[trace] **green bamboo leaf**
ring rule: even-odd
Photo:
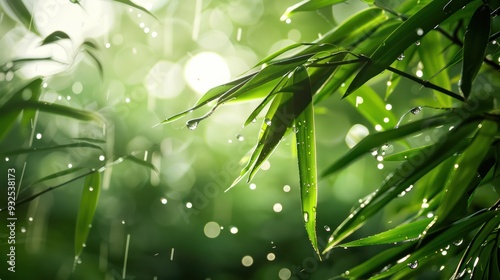
[[[330,239],[324,252],[329,250],[360,227],[371,217],[409,187],[449,157],[465,148],[468,143],[466,137],[477,128],[478,121],[470,121],[461,124],[439,140],[437,146],[431,146],[420,153],[404,162],[393,172],[389,175],[380,188],[367,197],[337,228]]]
[[[28,185],[25,189],[31,186],[47,181],[61,177],[63,177],[70,174],[76,173],[87,168],[79,167],[72,167],[74,168],[69,168],[52,174],[48,175],[34,181]]]
[[[4,108],[0,111],[0,118],[4,118],[13,112],[18,112],[24,109],[31,109],[38,110],[57,115],[64,116],[84,121],[95,121],[100,123],[104,123],[104,119],[99,115],[95,113],[56,104],[51,104],[44,102],[24,101],[19,102],[15,102],[8,107]]]
[[[294,5],[287,8],[285,12],[281,17],[281,21],[284,21],[290,18],[291,15],[297,12],[304,11],[312,11],[331,6],[337,4],[342,3],[348,1],[346,0],[304,0]]]
[[[44,152],[48,151],[64,149],[71,148],[89,148],[96,149],[102,151],[103,151],[102,147],[92,144],[84,142],[80,142],[78,143],[74,143],[59,145],[47,147],[41,147],[33,148],[19,149],[2,153],[2,156],[9,156],[22,154],[38,152]]]
[[[414,240],[420,237],[422,233],[433,219],[427,218],[423,219],[404,224],[392,229],[372,236],[341,244],[336,246],[343,247],[354,247],[374,245],[389,244],[400,242],[406,242]]]
[[[479,167],[483,160],[486,156],[497,133],[498,129],[496,122],[488,120],[484,120],[480,125],[474,138],[467,149],[458,157],[453,168],[448,177],[444,190],[444,195],[436,214],[438,218],[438,224],[445,223],[462,215],[463,211],[459,211],[460,207],[456,207],[460,200],[466,196],[469,190],[469,186],[473,179],[477,177]]]
[[[97,67],[97,68],[99,72],[99,76],[102,78],[103,78],[104,72],[103,66],[99,58],[93,53],[94,52],[86,48],[84,50],[94,62]]]
[[[137,164],[148,168],[155,172],[157,174],[159,174],[159,172],[157,168],[151,163],[147,161],[142,160],[132,155],[128,155],[128,156],[123,157],[123,159],[129,160]]]
[[[4,1],[7,5],[8,8],[14,13],[17,18],[28,30],[33,32],[34,33],[39,35],[39,32],[37,28],[33,23],[32,15],[28,9],[25,5],[23,1],[17,0],[4,0]]]
[[[16,71],[26,64],[35,62],[48,61],[55,61],[50,57],[42,57],[38,58],[18,58],[6,63],[2,66],[2,70],[5,71]]]
[[[402,23],[375,51],[370,57],[370,59],[357,74],[347,90],[347,94],[350,94],[364,84],[369,80],[387,68],[410,46],[420,39],[424,35],[434,28],[453,14],[473,0],[434,0],[428,4]]]
[[[417,46],[415,45],[411,45],[406,51],[405,53],[406,59],[397,60],[394,64],[394,68],[398,69],[405,72],[407,69],[414,55],[417,50]],[[399,83],[401,76],[393,72],[392,71],[387,82],[386,92],[385,95],[384,99],[387,100],[391,94],[392,94]],[[416,44],[420,44],[419,40],[418,42],[417,40]]]
[[[451,90],[451,83],[447,71],[439,71],[447,65],[443,55],[436,55],[439,53],[443,53],[444,47],[441,41],[441,34],[436,31],[431,31],[420,40],[421,45],[417,50],[423,66],[423,74],[422,79],[432,82],[447,90]],[[434,95],[437,102],[437,106],[447,108],[452,106],[452,99],[448,96],[444,95],[438,91],[434,90]]]
[[[316,155],[315,124],[311,88],[308,74],[306,68],[302,66],[297,68],[293,75],[293,80],[294,84],[299,85],[299,88],[293,92],[293,97],[295,121],[295,131],[300,183],[303,217],[307,234],[317,255],[320,256],[318,245],[316,229],[317,187],[318,189],[317,178]]]
[[[84,141],[98,144],[102,144],[106,143],[106,141],[101,139],[90,138],[86,137],[78,137],[74,138],[71,139],[79,141]]]
[[[44,39],[41,43],[41,46],[56,42],[60,40],[67,39],[71,40],[70,36],[64,32],[62,31],[55,31],[46,37]]]
[[[401,246],[387,250],[375,256],[368,261],[359,265],[354,268],[349,270],[348,278],[355,279],[386,279],[392,275],[404,269],[418,269],[418,263],[426,258],[431,257],[439,253],[440,249],[444,248],[453,242],[459,240],[472,231],[476,229],[494,216],[498,214],[498,211],[482,211],[460,220],[445,228],[428,234],[420,241]],[[385,256],[385,252],[390,252],[390,258]],[[389,267],[382,271],[385,266]]]
[[[76,222],[75,233],[75,264],[79,257],[82,252],[89,233],[97,205],[101,188],[101,176],[99,172],[95,172],[86,176],[83,188],[82,195],[79,208]]]
[[[330,49],[334,46],[324,44],[310,43],[294,43],[277,51],[261,60],[253,67],[257,67],[267,63],[269,63],[274,59],[278,57],[291,50],[306,46],[316,46],[321,48],[324,47],[327,49]]]
[[[345,155],[338,160],[323,171],[320,177],[325,177],[345,167],[360,157],[366,154],[373,149],[381,146],[391,141],[393,141],[429,128],[451,123],[455,122],[457,119],[455,114],[450,112],[440,115],[424,119],[389,130],[369,135],[362,140]]]
[[[461,78],[460,87],[462,94],[467,98],[470,94],[472,84],[478,74],[484,58],[489,39],[491,24],[491,19],[490,15],[491,11],[488,5],[483,5],[474,12],[471,18],[465,34],[463,53],[463,60]]]

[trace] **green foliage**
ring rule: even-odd
[[[386,157],[386,161],[399,162],[380,187],[362,200],[332,234],[325,248],[321,248],[324,254],[339,246],[367,246],[385,244],[391,247],[343,274],[344,278],[361,279],[406,278],[434,265],[446,265],[449,259],[441,257],[454,241],[461,240],[468,245],[457,246],[454,254],[462,257],[455,271],[447,270],[443,278],[462,277],[468,272],[473,279],[491,279],[499,276],[498,210],[499,202],[489,205],[477,199],[474,194],[480,188],[487,188],[493,198],[499,196],[490,185],[496,186],[499,163],[497,99],[498,85],[491,82],[498,78],[498,52],[495,40],[499,31],[492,11],[498,11],[498,2],[471,0],[437,0],[433,1],[405,1],[398,3],[387,1],[366,1],[370,7],[352,16],[315,42],[291,45],[262,60],[250,74],[208,91],[192,108],[165,120],[164,124],[173,121],[212,102],[216,103],[205,116],[187,122],[189,129],[195,129],[200,121],[211,115],[219,106],[227,102],[264,99],[250,115],[246,123],[252,122],[269,105],[264,117],[258,141],[246,165],[231,187],[249,173],[249,182],[265,160],[270,156],[286,133],[295,133],[305,228],[315,251],[319,251],[315,227],[317,192],[316,171],[323,168],[320,178],[333,175],[356,160],[385,145],[398,145],[405,148]],[[382,117],[389,115],[381,131],[369,135],[343,156],[326,167],[316,167],[313,107],[335,93],[340,94],[355,106],[357,101],[350,95],[356,95],[371,103],[359,111],[373,125],[379,124]],[[414,189],[419,195],[411,197],[405,211],[405,221],[393,229],[357,240],[342,242],[398,199]],[[420,105],[410,111],[415,115],[426,105],[438,109],[416,121],[401,125],[391,112],[387,113],[379,93],[379,80],[388,79],[384,94],[385,99],[398,95]],[[306,1],[287,8],[282,21],[301,11],[310,11],[334,5],[345,1]],[[399,86],[402,82],[400,76],[419,86],[432,89],[433,100],[413,96]],[[439,131],[426,146],[415,146],[406,141],[413,135],[426,133]],[[462,21],[469,23],[465,31]],[[392,72],[388,77],[384,72]]]

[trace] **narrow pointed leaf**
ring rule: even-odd
[[[15,15],[22,24],[29,30],[35,33],[35,34],[39,34],[39,32],[36,26],[33,22],[32,16],[30,12],[26,6],[25,7],[24,1],[18,0],[4,0],[8,7]]]
[[[21,149],[5,152],[2,153],[2,156],[9,156],[22,154],[38,152],[44,152],[48,151],[64,149],[71,148],[89,148],[96,149],[102,151],[103,151],[102,147],[92,144],[84,142],[79,142],[81,143],[72,143],[46,147],[41,147],[33,148]]]
[[[373,245],[390,244],[401,242],[405,242],[413,240],[419,237],[433,219],[427,218],[416,221],[410,222],[412,223],[403,224],[397,227],[387,231],[368,237],[346,243],[341,244],[336,246],[343,247],[353,247]]]
[[[473,0],[433,0],[401,24],[377,49],[370,57],[370,61],[365,64],[349,86],[346,94],[350,94],[373,77],[380,73],[392,64],[409,46],[413,44],[429,31],[434,29],[438,25],[464,6]]]
[[[472,83],[478,74],[484,58],[489,39],[491,24],[490,9],[488,5],[483,5],[477,9],[471,18],[465,34],[463,53],[463,61],[461,79],[460,88],[465,97],[469,96],[471,91]]]
[[[405,72],[407,69],[412,59],[411,59],[414,55],[417,50],[417,46],[415,45],[411,45],[405,52],[406,59],[398,60],[394,63],[394,68],[398,69]],[[391,72],[387,85],[386,91],[384,99],[387,100],[394,91],[398,84],[401,79],[401,76],[395,73]]]
[[[128,155],[130,156],[126,156],[123,158],[131,161],[137,164],[148,168],[155,172],[157,174],[159,174],[159,172],[157,168],[151,163],[147,161],[142,160],[132,155]]]
[[[49,35],[41,42],[41,46],[56,42],[60,40],[67,39],[71,39],[67,33],[60,31],[55,31]]]
[[[348,0],[304,0],[294,5],[289,7],[281,17],[281,20],[284,21],[290,18],[291,15],[297,12],[304,11],[312,11],[331,6],[340,3],[346,2]]]
[[[304,222],[308,236],[316,253],[320,256],[316,232],[316,218],[317,196],[317,190],[318,186],[317,181],[316,152],[314,109],[313,109],[311,88],[307,71],[304,67],[298,67],[294,74],[294,84],[299,85],[299,89],[293,92],[294,113],[296,117],[295,122],[297,152],[299,172],[302,207]]]
[[[75,235],[75,258],[78,258],[83,250],[86,241],[88,236],[96,209],[98,201],[101,188],[101,176],[99,172],[94,172],[86,177],[83,187],[82,195],[79,208],[76,222]]]

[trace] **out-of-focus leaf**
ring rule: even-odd
[[[44,39],[41,43],[41,46],[56,42],[63,39],[71,39],[69,35],[64,32],[60,31],[55,31],[46,37]]]
[[[101,139],[90,138],[86,137],[79,137],[75,138],[71,138],[74,140],[80,141],[84,141],[93,143],[102,144],[106,143],[106,141]]]
[[[135,163],[148,168],[155,172],[157,174],[159,174],[159,172],[157,168],[151,163],[147,161],[142,160],[132,155],[130,155],[128,156],[122,157]]]
[[[318,10],[318,9],[330,6],[340,3],[346,2],[348,0],[304,0],[294,5],[287,8],[285,12],[281,17],[281,21],[284,21],[290,18],[291,15],[297,12],[304,11],[311,11]]]
[[[431,146],[427,149],[403,162],[396,170],[389,175],[380,188],[365,199],[337,228],[332,235],[325,250],[325,253],[332,248],[349,235],[364,224],[367,220],[399,195],[401,192],[406,190],[409,186],[417,181],[442,162],[457,152],[460,152],[468,143],[466,137],[474,131],[477,127],[479,121],[470,121],[461,124],[447,135],[442,136],[437,146]]]
[[[50,104],[45,102],[23,101],[21,102],[16,102],[5,108],[0,111],[0,118],[4,119],[3,118],[13,112],[18,112],[24,109],[33,109],[43,111],[45,112],[68,117],[80,120],[87,121],[95,121],[100,123],[104,122],[103,118],[99,115],[95,113],[81,110],[56,104]]]
[[[423,36],[465,5],[473,0],[433,0],[401,24],[375,51],[371,56],[369,60],[358,73],[349,86],[346,94],[349,95],[373,77],[381,72],[391,65],[396,58],[400,56],[408,47],[418,41]]]
[[[87,41],[83,44],[84,48],[83,49],[95,63],[98,69],[100,77],[102,78],[104,74],[104,69],[102,64],[100,60],[93,51],[92,49],[97,49],[97,46],[91,42]],[[90,50],[89,48],[90,46]]]
[[[38,184],[42,182],[54,179],[61,177],[63,177],[70,174],[76,173],[82,170],[86,169],[87,168],[79,167],[75,167],[73,168],[69,168],[43,177],[31,183],[30,183],[28,187],[34,185]]]
[[[389,244],[399,242],[404,242],[411,241],[419,237],[429,224],[433,220],[429,218],[424,219],[401,225],[397,227],[387,231],[368,237],[346,243],[341,244],[336,246],[343,247],[353,247],[373,245]]]
[[[444,89],[451,90],[451,86],[450,79],[446,70],[442,71],[439,71],[447,65],[442,54],[444,47],[441,41],[441,35],[436,31],[431,31],[419,41],[422,43],[418,49],[418,53],[423,66],[423,79],[438,85]],[[448,96],[444,95],[438,91],[434,90],[434,94],[436,101],[437,107],[451,107],[452,103],[452,99]]]
[[[75,264],[83,249],[88,236],[96,209],[98,201],[101,188],[101,176],[99,172],[94,172],[86,177],[83,187],[82,195],[79,208],[76,222],[75,233]]]
[[[294,130],[296,138],[297,153],[300,183],[301,196],[303,216],[306,229],[309,238],[316,253],[320,256],[318,245],[316,230],[317,184],[316,149],[314,112],[312,101],[312,93],[308,74],[306,68],[302,66],[297,68],[293,75],[293,83],[299,87],[293,93],[293,105],[295,117],[295,126]]]
[[[18,58],[6,63],[2,66],[2,70],[5,71],[16,71],[26,64],[34,62],[47,61],[55,61],[50,57],[42,57],[38,58]]]
[[[483,5],[474,12],[471,18],[465,34],[464,42],[462,71],[461,78],[460,87],[462,94],[467,98],[470,94],[472,84],[478,73],[481,66],[482,65],[489,39],[491,24],[490,9],[488,5]]]
[[[490,146],[496,135],[498,128],[496,122],[488,120],[484,120],[480,125],[474,138],[470,144],[457,159],[455,164],[448,177],[444,190],[444,195],[436,214],[438,221],[436,225],[447,222],[461,216],[466,210],[461,207],[456,207],[458,202],[468,194],[469,186],[473,179],[477,177],[479,167],[485,157],[490,149]]]
[[[37,28],[33,23],[32,16],[28,9],[25,5],[23,1],[19,0],[4,0],[8,7],[15,15],[22,24],[29,30],[36,34],[40,34]]]
[[[23,98],[23,91],[30,91],[33,99],[38,99],[41,90],[42,80],[39,78],[34,80],[18,90],[12,93],[12,96],[5,103],[0,106],[0,115],[2,122],[2,129],[0,129],[0,141],[5,136],[15,122],[22,110],[24,110],[26,116],[30,115],[32,111],[26,111],[24,107],[19,107],[13,108],[17,102],[22,102]]]
[[[5,152],[2,153],[2,156],[9,156],[28,153],[41,152],[71,148],[88,148],[97,149],[103,151],[103,149],[99,146],[92,144],[84,142],[79,142],[81,143],[74,143],[59,145],[47,147],[41,147],[35,148],[21,149]]]
[[[345,167],[360,157],[366,154],[373,149],[381,146],[387,143],[404,137],[417,132],[433,127],[455,122],[457,120],[457,116],[452,113],[444,113],[444,114],[424,119],[389,130],[369,135],[362,140],[345,155],[338,160],[323,171],[321,177],[327,176]]]

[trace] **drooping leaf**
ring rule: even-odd
[[[293,93],[293,103],[294,114],[296,117],[294,122],[295,126],[294,130],[296,139],[300,184],[303,218],[308,236],[317,255],[320,256],[318,245],[316,230],[317,187],[318,188],[317,178],[316,155],[315,125],[314,114],[314,110],[312,102],[312,93],[308,74],[306,68],[302,66],[297,68],[293,75],[293,83],[299,87]]]
[[[147,161],[143,160],[140,159],[132,155],[130,155],[123,157],[123,158],[131,161],[137,164],[148,168],[155,172],[157,174],[159,174],[159,172],[157,168],[151,163]]]
[[[465,34],[463,52],[463,60],[460,87],[462,93],[467,97],[470,95],[472,84],[476,77],[483,62],[487,46],[489,42],[489,38],[491,25],[490,9],[488,5],[483,5],[474,12],[471,18]]]
[[[56,42],[60,40],[66,39],[70,39],[71,40],[70,36],[64,32],[60,31],[55,31],[46,37],[44,39],[41,43],[41,46]]]
[[[294,5],[287,8],[285,12],[281,17],[281,21],[284,21],[290,18],[291,15],[297,12],[304,11],[313,11],[322,8],[345,2],[348,0],[304,0]]]
[[[381,72],[391,65],[408,47],[418,41],[424,35],[434,28],[464,6],[473,0],[434,0],[429,3],[402,23],[377,49],[370,57],[370,59],[363,67],[349,86],[346,95],[350,94],[373,77]]]
[[[75,143],[65,144],[47,147],[38,147],[34,148],[18,149],[16,150],[3,152],[1,155],[4,156],[9,156],[23,154],[29,153],[42,152],[56,150],[71,148],[87,148],[96,149],[102,151],[103,151],[102,147],[92,144],[84,142],[79,142],[81,143]]]
[[[431,218],[423,219],[404,224],[392,229],[378,234],[346,243],[341,244],[336,246],[343,247],[353,247],[373,245],[390,244],[400,242],[406,242],[414,240],[418,238],[426,228],[432,220]]]
[[[99,172],[95,172],[86,176],[83,186],[83,189],[79,207],[75,230],[75,262],[82,252],[90,230],[97,205],[101,188],[101,176]]]

